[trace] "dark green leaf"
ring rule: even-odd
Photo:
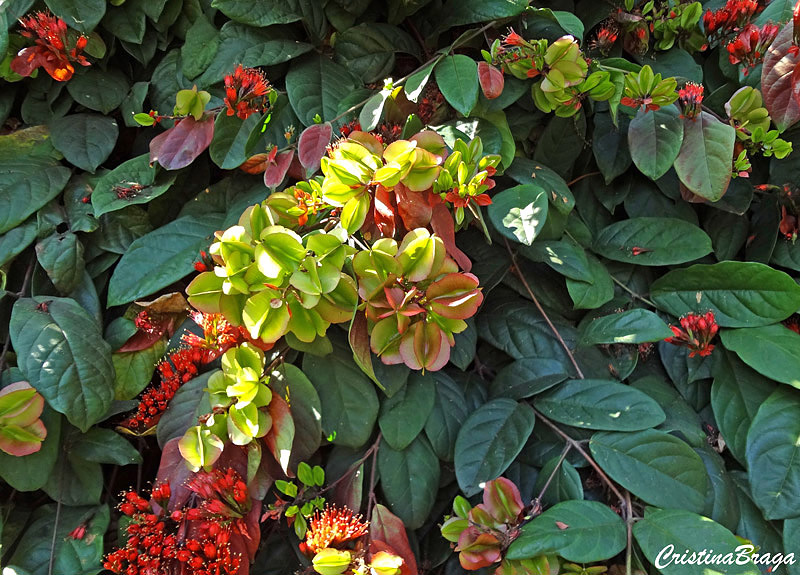
[[[142,458],[137,449],[132,446],[130,442],[113,430],[96,427],[91,429],[87,433],[80,435],[70,448],[71,452],[87,461],[125,466],[134,463],[141,463]]]
[[[216,27],[205,17],[201,16],[197,18],[187,32],[185,42],[181,48],[182,71],[187,78],[194,79],[205,71],[215,58],[220,44],[220,35]]]
[[[528,0],[450,0],[441,8],[441,14],[445,16],[439,27],[443,30],[456,26],[512,17],[522,13],[528,5]]]
[[[73,232],[66,232],[62,234],[53,234],[38,242],[35,251],[39,262],[56,288],[63,294],[68,294],[74,290],[82,280],[84,272],[84,246]]]
[[[335,45],[335,59],[352,73],[359,77],[365,83],[378,82],[391,75],[394,65],[396,52],[402,52],[420,57],[419,46],[411,36],[399,28],[386,24],[374,22],[369,22],[354,26],[337,35]]]
[[[647,266],[669,265],[690,262],[712,252],[711,240],[700,228],[685,221],[673,218],[649,217],[639,217],[625,220],[612,224],[600,231],[593,246],[597,253],[611,260]]]
[[[211,242],[211,235],[222,225],[222,216],[210,214],[204,217],[183,216],[134,241],[129,247],[117,265],[110,279],[108,291],[108,306],[120,305],[154,293],[183,278],[194,270],[193,263],[197,260],[200,250],[206,249]],[[149,270],[146,275],[141,274],[143,269]]]
[[[172,185],[175,179],[175,174],[164,173],[157,175],[157,168],[150,165],[148,154],[143,154],[123,163],[100,179],[91,195],[92,204],[96,218],[106,213],[122,209],[130,205],[147,203],[166,192]]]
[[[660,341],[674,335],[666,323],[654,313],[643,309],[633,309],[620,313],[615,313],[592,320],[586,324],[580,341],[581,345],[587,345],[622,343],[635,344]]]
[[[781,387],[774,392],[761,405],[747,434],[746,459],[753,500],[762,510],[766,519],[783,519],[800,516],[800,427],[800,399],[794,391]]]
[[[583,563],[599,561],[611,558],[624,549],[626,542],[626,526],[620,517],[605,505],[595,501],[565,501],[552,507],[523,526],[522,533],[511,545],[506,556],[509,559],[526,559],[549,553],[555,553],[567,560]]]
[[[118,108],[127,95],[130,87],[127,78],[118,68],[110,68],[105,71],[95,68],[91,68],[82,74],[76,74],[67,84],[67,90],[74,100],[87,108],[107,114]]]
[[[647,112],[639,110],[630,124],[628,135],[630,154],[636,167],[644,174],[654,180],[664,175],[672,166],[679,153],[683,139],[684,128],[680,113],[676,106],[672,105]]]
[[[45,3],[54,15],[65,21],[67,25],[83,33],[90,33],[102,19],[106,11],[106,0],[46,0]]]
[[[14,306],[9,327],[12,342],[20,360],[20,368],[28,380],[44,397],[50,406],[67,416],[71,423],[85,431],[105,415],[113,399],[114,368],[111,359],[111,349],[103,339],[97,324],[73,299],[47,297],[34,299],[26,298],[18,300]]]
[[[424,426],[425,433],[438,457],[445,461],[452,461],[458,432],[470,413],[462,388],[451,378],[443,372],[437,372],[433,375],[436,380],[434,405]]]
[[[385,440],[379,448],[377,462],[380,473],[382,490],[388,506],[403,522],[410,529],[417,529],[424,524],[434,505],[439,484],[440,470],[439,462],[425,437],[419,436],[406,448],[400,451],[393,449]]]
[[[355,448],[364,445],[370,436],[378,415],[379,405],[374,385],[353,361],[347,347],[335,341],[334,352],[330,357],[320,358],[306,353],[303,360],[303,371],[314,386],[320,398],[322,410],[322,429],[324,434],[332,439],[333,443]]]
[[[423,375],[416,373],[412,373],[409,378],[407,384],[393,396],[382,403],[378,422],[386,443],[396,450],[404,450],[421,432],[434,406],[436,394],[435,389],[436,385],[432,374]]]
[[[120,400],[134,399],[150,382],[158,362],[164,354],[168,344],[163,338],[158,340],[148,348],[136,351],[119,352],[112,354],[112,361],[114,365],[116,375],[115,380],[115,399]]]
[[[788,384],[800,389],[800,335],[779,324],[775,324],[761,327],[722,330],[721,339],[726,348],[734,352],[747,364],[761,374],[780,382]]]
[[[460,54],[456,54],[445,57],[437,64],[435,70],[436,83],[449,104],[464,116],[468,116],[477,103],[479,91],[479,83],[476,62],[470,57]]]
[[[569,377],[567,370],[561,361],[554,359],[537,357],[518,359],[499,371],[489,386],[490,397],[507,397],[513,399],[520,399],[536,395],[556,385]]]
[[[40,418],[47,429],[47,434],[39,451],[22,457],[10,455],[0,450],[0,477],[14,489],[24,492],[35,491],[43,487],[52,473],[60,452],[59,448],[61,437],[62,422],[63,416],[46,405]]]
[[[731,175],[731,162],[734,156],[734,145],[736,138],[736,133],[733,127],[720,121],[708,112],[703,111],[698,118],[684,120],[684,133],[682,145],[674,165],[678,176],[683,184],[693,193],[712,202],[719,200],[727,190]]]
[[[70,170],[62,166],[54,166],[38,161],[32,161],[28,158],[24,157],[14,160],[3,157],[0,161],[0,233],[5,233],[15,227],[54,198],[62,191],[70,176]]]
[[[567,425],[591,429],[619,431],[634,431],[647,429],[661,424],[666,417],[663,411],[655,401],[644,393],[632,387],[610,380],[592,380],[585,379],[568,381],[536,397],[533,405],[549,418]]]
[[[479,408],[469,416],[460,430],[456,441],[454,458],[457,481],[463,492],[470,497],[481,490],[480,484],[500,476],[520,452],[534,427],[535,419],[534,412],[528,405],[506,398],[499,398],[490,401]]]
[[[654,563],[664,548],[669,548],[679,555],[697,553],[705,550],[708,555],[713,548],[715,554],[732,553],[741,543],[733,534],[722,526],[707,518],[687,511],[674,509],[648,509],[644,518],[633,525],[633,533],[648,560]],[[660,571],[665,575],[759,575],[758,569],[750,563],[746,565],[720,565],[696,564],[669,562],[662,557]]]
[[[575,500],[581,501],[584,497],[584,493],[579,474],[571,464],[559,456],[551,459],[543,466],[538,475],[535,486],[536,493],[540,493],[548,480],[552,475],[552,479],[541,499],[542,503],[546,506],[552,506],[562,501]],[[559,470],[555,469],[556,464],[559,464]]]
[[[227,170],[239,167],[247,158],[245,147],[252,131],[257,127],[261,120],[257,114],[250,115],[246,120],[242,120],[235,116],[220,113],[216,118],[213,139],[209,147],[209,151],[212,161],[221,168]]]
[[[623,487],[646,502],[656,506],[679,508],[702,512],[708,483],[707,473],[700,457],[684,442],[669,434],[651,429],[632,433],[610,432],[598,432],[591,438],[590,447],[595,460],[606,473]]]
[[[356,81],[347,69],[322,56],[310,56],[294,64],[286,75],[286,86],[291,105],[297,115],[305,126],[311,126],[315,115],[319,114],[324,121],[331,121],[338,113],[339,101],[356,89],[357,85]]]
[[[199,375],[179,387],[157,424],[157,437],[159,446],[163,449],[167,442],[173,439],[182,437],[190,427],[197,424],[198,417],[210,411],[210,403],[206,391],[209,377],[218,371],[212,370]]]
[[[611,300],[614,296],[614,286],[612,278],[605,266],[592,254],[586,254],[587,258],[588,268],[592,278],[592,283],[566,278],[567,289],[576,309],[596,309]]]
[[[212,0],[211,6],[220,10],[224,14],[235,21],[253,26],[264,27],[274,24],[282,24],[294,22],[302,18],[302,14],[296,0],[266,0],[255,3],[245,0]]]
[[[54,147],[64,154],[65,159],[77,167],[93,173],[110,155],[116,143],[119,131],[116,121],[112,118],[91,114],[73,114],[54,120],[50,126]]]
[[[492,203],[488,209],[489,218],[500,233],[511,240],[530,246],[543,227],[548,213],[548,200],[546,192],[537,185],[530,184],[516,186],[501,192],[492,198]]]

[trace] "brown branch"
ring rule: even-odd
[[[570,187],[574,184],[586,178],[598,175],[603,175],[598,171],[593,171],[595,172],[590,172],[577,177],[566,184],[569,188]]]
[[[571,350],[564,340],[558,330],[549,318],[545,311],[531,289],[518,265],[515,254],[511,249],[509,242],[505,240],[506,247],[511,259],[514,270],[516,274],[520,279],[524,286],[529,296],[565,351],[572,364],[575,369],[577,374],[580,379],[586,379],[576,360]]]
[[[373,508],[376,503],[376,499],[374,491],[375,485],[375,479],[377,463],[377,457],[379,446],[382,436],[382,432],[379,432],[378,436],[374,445],[374,450],[372,454],[372,462],[370,476],[368,503],[366,517],[367,521],[371,522]]]
[[[561,454],[559,459],[550,475],[534,501],[534,509],[540,508],[542,499],[555,476],[560,469],[562,464],[572,447],[573,446],[567,442]]]
[[[538,418],[555,432],[573,448],[575,448],[590,465],[619,500],[623,508],[627,508],[626,500],[622,493],[594,460],[588,452],[582,447],[581,442],[575,440],[558,428],[554,423],[544,416],[538,411],[534,409],[535,414]]]

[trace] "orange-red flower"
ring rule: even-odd
[[[254,68],[245,68],[239,64],[232,75],[227,75],[224,80],[226,95],[224,101],[227,108],[227,116],[235,115],[244,120],[254,113],[263,113],[269,105],[269,94],[272,88],[262,72]]]
[[[699,115],[702,109],[702,103],[704,91],[704,86],[690,82],[679,90],[679,102],[683,112],[683,117],[693,119]]]
[[[360,515],[354,515],[349,508],[338,508],[334,506],[326,506],[322,513],[316,512],[309,522],[309,528],[306,534],[306,547],[315,553],[334,545],[338,545],[361,537],[367,533],[369,525],[363,521]]]
[[[719,328],[712,311],[709,311],[702,315],[691,313],[685,316],[680,319],[680,327],[674,326],[669,327],[673,331],[674,337],[668,338],[665,341],[672,344],[686,347],[690,350],[689,357],[694,357],[697,355],[704,357],[709,356],[713,350],[715,346],[710,343],[717,333]]]
[[[30,76],[37,68],[42,67],[54,79],[58,81],[68,81],[73,75],[75,70],[72,63],[77,63],[83,66],[91,65],[81,53],[89,40],[81,34],[72,42],[65,22],[48,12],[37,12],[20,19],[21,35],[35,40],[35,45],[22,49],[11,63],[11,69],[16,73],[22,76]]]

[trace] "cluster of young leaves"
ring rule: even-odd
[[[754,26],[778,25],[780,32],[747,76],[720,40],[706,37],[702,12],[722,6],[659,2],[610,4],[558,0],[538,9],[524,0],[371,1],[107,0],[11,0],[0,5],[0,120],[0,227],[1,403],[20,398],[0,419],[0,447],[22,428],[27,456],[15,446],[0,453],[0,476],[16,492],[3,500],[2,563],[21,573],[96,573],[116,537],[109,529],[117,491],[158,476],[184,481],[194,467],[213,466],[215,450],[239,459],[253,498],[282,509],[253,562],[239,571],[266,574],[315,569],[296,544],[317,495],[367,515],[371,549],[392,548],[404,561],[385,573],[494,573],[653,573],[660,549],[733,551],[745,538],[766,553],[797,553],[800,534],[800,340],[795,313],[800,309],[797,184],[798,58],[791,0],[760,1],[748,17]],[[199,310],[222,313],[271,350],[243,344],[183,383],[150,436],[127,440],[113,429],[157,375],[154,364],[186,334],[185,305],[142,301],[184,290]],[[81,62],[35,50],[38,71],[11,66],[21,49],[42,46],[22,34],[17,19],[44,8],[66,23],[69,48],[86,38]],[[272,87],[258,112],[228,114],[226,79],[240,66],[261,69]],[[499,535],[484,548],[473,530],[452,550],[439,528],[451,513]],[[710,313],[718,327],[699,348],[679,320]],[[719,572],[796,574],[799,567],[771,562],[726,567]],[[505,44],[504,51],[530,50],[525,70],[498,54],[511,28],[526,45]],[[158,330],[133,321],[147,308],[162,314]],[[670,565],[659,570],[667,575],[705,572],[706,566]],[[304,461],[324,469],[328,488],[308,474]],[[441,320],[420,322],[418,292],[427,293],[426,314]],[[453,318],[440,310],[463,303],[470,313]],[[294,473],[308,489],[291,495]],[[339,133],[352,138],[325,152]],[[404,345],[399,332],[423,335]],[[26,380],[38,395],[17,391]]]

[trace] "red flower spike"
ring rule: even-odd
[[[679,90],[679,102],[685,118],[694,119],[699,115],[702,110],[702,104],[704,89],[702,85],[689,82]]]
[[[689,357],[705,357],[710,355],[715,346],[710,343],[717,333],[719,329],[712,310],[702,315],[691,313],[683,317],[678,321],[682,327],[670,326],[674,336],[666,339],[665,341],[672,344],[686,347],[690,350]]]
[[[366,534],[369,527],[362,519],[360,515],[354,515],[350,509],[326,505],[322,513],[315,512],[314,516],[310,519],[305,544],[310,551],[316,553],[323,549],[357,539]]]
[[[273,90],[262,72],[254,68],[245,68],[239,64],[233,74],[226,76],[224,80],[225,94],[224,102],[226,106],[228,116],[236,115],[244,120],[254,113],[263,113],[269,106],[268,95]]]
[[[22,49],[11,63],[11,69],[16,73],[22,76],[30,76],[37,68],[42,67],[54,79],[61,82],[69,80],[74,73],[73,62],[87,67],[91,64],[80,53],[86,46],[87,38],[81,35],[76,40],[73,47],[69,47],[70,40],[66,23],[48,12],[36,12],[20,19],[21,30],[20,34],[27,38],[34,39],[36,45]]]

